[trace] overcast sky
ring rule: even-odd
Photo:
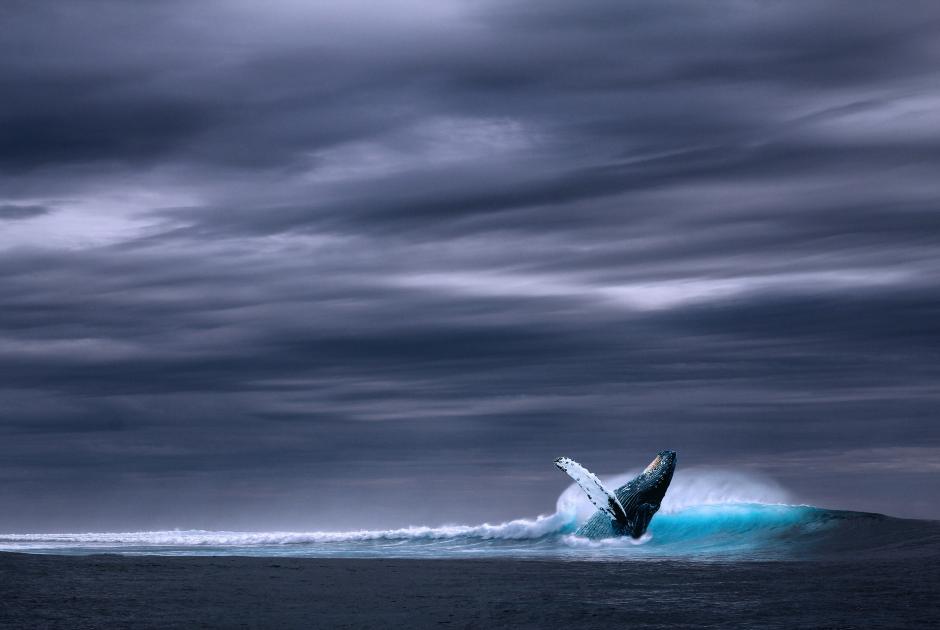
[[[678,450],[680,467],[717,466],[773,477],[803,503],[940,518],[940,6],[935,2],[791,1],[404,2],[7,0],[0,12],[0,531],[179,527],[319,529],[494,520],[550,512],[566,481],[551,462],[568,454],[603,476],[642,466],[663,447]]]

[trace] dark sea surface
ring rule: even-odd
[[[795,561],[585,561],[497,559],[433,560],[239,557],[83,556],[0,554],[0,628],[674,628],[936,628],[940,622],[940,569],[936,558],[847,557],[839,560]]]

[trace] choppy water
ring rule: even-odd
[[[655,516],[646,535],[642,539],[619,538],[596,541],[573,534],[593,510],[573,485],[560,496],[554,514],[496,524],[425,526],[383,530],[284,532],[252,532],[185,530],[112,533],[0,534],[0,550],[68,554],[110,553],[170,555],[217,555],[323,557],[401,557],[422,558],[499,557],[624,560],[665,559],[799,559],[858,555],[875,556],[940,556],[940,522],[899,519],[877,514],[833,510],[784,503],[785,493],[774,484],[724,471],[692,471],[677,476],[660,513]],[[621,482],[618,477],[607,481],[612,487]]]

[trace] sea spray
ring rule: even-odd
[[[774,481],[757,474],[709,467],[686,468],[676,470],[659,512],[660,515],[681,511],[692,506],[704,505],[749,503],[754,504],[787,504],[793,501],[788,492]],[[596,510],[576,484],[571,484],[559,497],[556,503],[556,512],[570,515],[580,523],[586,521]],[[615,488],[626,484],[641,471],[637,470],[601,478],[607,488]]]

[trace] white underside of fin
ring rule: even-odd
[[[555,460],[555,465],[571,477],[581,488],[595,507],[604,512],[613,520],[625,525],[627,521],[625,510],[613,493],[608,490],[594,474],[570,458],[562,457]]]

